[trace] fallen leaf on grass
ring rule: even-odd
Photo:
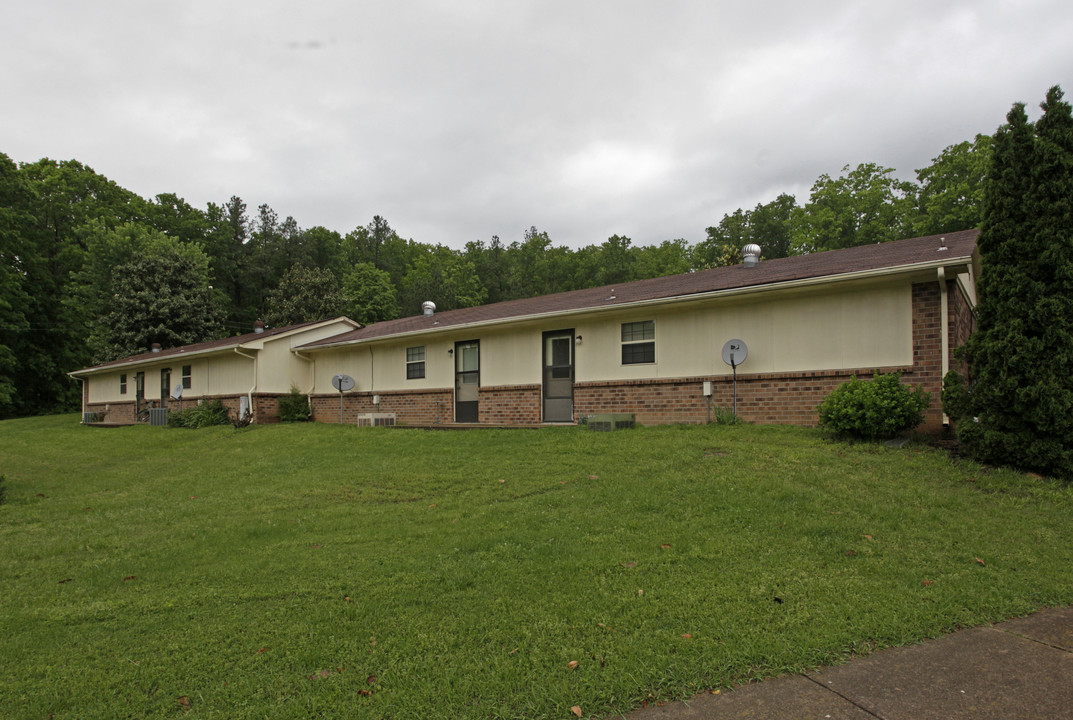
[[[976,562],[983,566],[986,566],[986,562],[982,559],[978,557],[975,557],[975,562]]]
[[[578,717],[582,717],[582,711],[580,707],[578,706],[572,706],[570,709],[573,714]]]
[[[615,629],[603,623],[597,623],[597,626],[611,631],[616,633]]]
[[[327,669],[320,671],[319,675],[321,678],[325,678],[329,677],[332,673],[328,670]]]
[[[497,481],[500,483],[505,483],[506,481],[505,479],[501,478]]]
[[[929,580],[922,580],[922,585],[927,586],[933,584],[933,581]]]
[[[507,654],[512,655],[519,651],[520,648],[516,647]]]
[[[838,511],[824,511],[827,512],[828,514],[835,515],[842,515],[842,512]]]
[[[182,696],[176,699],[179,704],[186,709],[189,709],[191,705],[189,698],[186,696]]]
[[[567,667],[568,669],[572,669],[576,668],[579,664],[579,662],[575,660],[574,660],[567,663]]]
[[[194,495],[189,497],[190,500],[194,500],[197,499],[198,496]]]
[[[875,539],[874,538],[872,535],[868,534],[863,534],[862,537],[871,540]]]
[[[662,544],[660,548],[666,550],[671,548],[673,546],[670,544]]]
[[[349,596],[345,596],[344,599],[345,602],[351,602],[351,597]]]
[[[851,549],[852,550],[847,550],[845,553],[846,556],[850,556],[850,557],[858,555],[856,551]]]
[[[366,682],[369,685],[375,685],[377,681],[377,677],[375,675],[371,675],[367,677]]]
[[[62,580],[58,581],[58,584],[62,584],[67,583],[73,581],[73,578],[67,578]]]
[[[261,654],[262,653],[267,652],[268,648],[266,647],[264,647],[257,650],[257,654]]]
[[[436,503],[431,503],[429,506],[430,509],[436,507]]]
[[[639,588],[637,592],[638,596],[643,596],[644,594],[644,590]]]
[[[713,695],[717,695],[721,693],[721,691],[717,689],[718,690],[712,690],[711,693]]]
[[[589,475],[589,479],[592,480],[600,479],[599,478],[599,476],[597,475]]]
[[[318,549],[323,547],[323,545],[321,544],[313,544],[311,547],[315,549]]]
[[[370,696],[373,694],[371,690],[361,689],[356,692],[360,696]]]
[[[123,582],[135,580],[136,576],[134,575],[130,575],[132,576],[127,576],[123,578]]]
[[[693,635],[689,633],[684,633],[680,636],[685,639],[692,639]]]
[[[638,563],[634,561],[627,561],[629,562],[624,562],[620,563],[620,565],[626,568],[631,568],[636,567]]]

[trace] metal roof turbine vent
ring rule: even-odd
[[[431,301],[426,301],[422,303],[422,310],[424,316],[431,316],[435,313],[436,307],[435,303]]]
[[[253,327],[254,332],[259,334],[265,332],[265,323],[260,320],[256,320]]]
[[[161,352],[162,347],[160,343],[152,343],[151,346],[151,350],[153,353],[157,353]]]
[[[742,251],[744,266],[748,268],[755,267],[759,264],[761,252],[761,247],[753,243],[745,245]]]

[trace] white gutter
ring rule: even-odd
[[[642,307],[680,303],[779,290],[803,288],[835,282],[843,282],[889,275],[911,274],[971,262],[971,257],[966,256],[953,259],[947,259],[890,268],[885,268],[781,282],[643,300],[611,305],[598,305],[575,309],[505,317],[475,322],[454,324],[339,342],[322,344],[304,348],[305,352],[355,345],[392,341],[412,336],[425,336],[441,332],[449,332],[510,323],[538,321],[542,319],[602,313]]]
[[[949,345],[948,290],[944,267],[938,267],[937,273],[941,297],[940,308],[941,316],[940,320],[941,328],[941,369],[940,390],[949,370]],[[942,422],[944,427],[949,426],[950,419],[947,414],[942,412]]]
[[[253,384],[247,395],[249,404],[248,411],[252,416],[254,413],[254,405],[252,399],[252,394],[257,390],[257,357],[254,355],[248,355],[244,353],[237,347],[235,347],[234,352],[253,361]]]
[[[152,357],[122,362],[116,362],[105,366],[101,366],[74,371],[68,374],[73,377],[86,376],[99,373],[111,372],[121,369],[153,364],[177,358],[182,359],[192,357],[198,357],[215,354],[225,354],[229,348],[224,347],[186,353],[182,352],[170,353],[161,358],[159,353]]]

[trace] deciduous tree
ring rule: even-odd
[[[284,273],[277,287],[270,292],[266,302],[265,322],[271,326],[285,326],[306,322],[323,320],[342,315],[346,308],[346,298],[338,280],[332,271],[327,269],[309,268],[296,264]]]

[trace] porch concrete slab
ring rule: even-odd
[[[1048,609],[1030,616],[1005,622],[997,626],[1003,630],[1073,653],[1073,607]]]
[[[698,695],[687,702],[668,703],[662,706],[651,705],[628,714],[630,720],[875,720],[873,716],[803,675],[787,675],[755,684],[746,685],[715,695],[708,693]]]
[[[999,626],[969,629],[919,645],[879,652],[872,656],[810,675],[817,682],[882,720],[1049,720],[1073,717],[1073,654],[1006,631]]]

